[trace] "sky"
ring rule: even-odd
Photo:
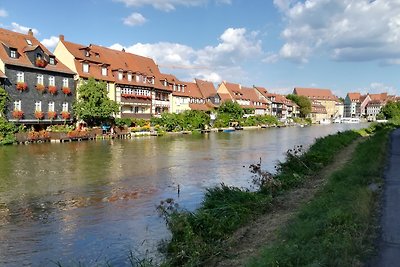
[[[26,33],[29,28],[33,29],[36,38],[52,51],[56,45],[60,34],[65,35],[65,40],[84,45],[95,44],[116,49],[124,48],[129,52],[153,58],[162,72],[175,74],[182,81],[191,81],[195,78],[208,80],[217,84],[226,81],[250,87],[254,85],[264,87],[275,93],[291,93],[294,87],[330,88],[336,96],[345,97],[348,92],[375,93],[386,92],[399,95],[400,77],[400,0],[207,0],[71,0],[67,1],[41,0],[36,1],[10,0],[0,0],[0,27],[15,31]]]

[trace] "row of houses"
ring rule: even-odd
[[[120,110],[115,117],[149,119],[154,116],[160,116],[163,112],[178,113],[188,110],[196,110],[211,111],[225,101],[234,101],[244,108],[250,110],[256,115],[272,115],[282,120],[286,120],[298,116],[300,107],[283,95],[270,93],[263,87],[256,86],[246,87],[239,84],[223,81],[216,88],[212,82],[196,79],[191,82],[181,81],[175,75],[162,73],[153,59],[129,53],[123,49],[120,51],[93,44],[83,45],[67,41],[63,35],[59,35],[59,41],[53,53],[35,38],[31,29],[26,35],[0,28],[0,81],[10,96],[6,116],[8,120],[34,124],[50,124],[71,121],[73,117],[72,105],[76,95],[76,89],[90,77],[106,83],[108,97],[119,104]],[[354,116],[371,107],[376,99],[375,95],[369,95],[355,103],[354,95],[349,94],[344,105],[329,89],[295,88],[292,93],[308,97],[312,103],[311,118],[313,122],[344,116],[344,110],[353,112],[353,106],[349,109],[344,107],[348,101],[355,104]],[[364,105],[365,100],[369,103]]]
[[[345,97],[344,104],[345,108],[344,113],[346,117],[354,117],[365,118],[370,121],[375,121],[377,115],[383,107],[390,101],[396,102],[400,99],[394,95],[388,95],[388,93],[372,94],[367,94],[363,95],[357,92],[349,93]]]

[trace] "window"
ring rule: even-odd
[[[55,105],[53,101],[50,101],[48,104],[48,111],[50,112],[54,112],[55,110]]]
[[[42,111],[42,105],[41,101],[36,101],[35,104],[35,111]]]
[[[127,77],[128,81],[131,82],[132,80],[132,73],[128,72]]]
[[[139,82],[140,80],[140,76],[138,75],[136,75],[136,82]]]
[[[102,67],[102,74],[103,76],[107,76],[107,67]]]
[[[62,105],[62,112],[68,112],[68,102],[63,102]]]
[[[50,57],[49,60],[49,64],[51,65],[55,65],[55,58],[54,57]]]
[[[167,80],[164,80],[164,86],[168,86]]]
[[[85,56],[88,57],[90,56],[90,54],[88,50],[85,50]]]
[[[14,110],[19,110],[20,111],[21,110],[21,106],[22,106],[21,100],[17,100],[15,101],[14,102]]]
[[[55,86],[55,77],[53,76],[49,76],[49,86]]]
[[[153,76],[151,79],[151,84],[153,84],[154,86],[155,82],[155,78]]]
[[[41,53],[37,53],[36,56],[37,59],[42,59],[42,54]]]
[[[134,113],[139,113],[139,107],[135,106],[137,107],[134,107]]]
[[[68,78],[63,78],[63,87],[69,87]]]
[[[37,77],[37,84],[39,84],[43,85],[44,83],[44,79],[42,74],[38,74]]]
[[[17,82],[24,82],[24,73],[22,72],[17,72]]]
[[[84,63],[82,64],[83,68],[83,72],[88,73],[89,73],[89,64],[88,63]]]
[[[12,48],[11,50],[10,48],[10,57],[13,58],[17,58],[17,50]]]
[[[28,45],[32,45],[32,41],[28,39],[26,39],[26,41]]]
[[[121,80],[123,79],[123,73],[124,72],[120,71],[118,73],[118,79]]]
[[[143,79],[143,83],[146,83],[147,81],[147,77],[144,77]]]

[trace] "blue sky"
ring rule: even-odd
[[[26,1],[18,0],[8,1],[0,0],[0,26],[14,31],[25,32],[30,28],[34,29],[35,36],[51,50],[56,46],[59,34],[64,34],[66,40],[87,45],[91,43],[128,51],[153,58],[164,73],[172,73],[182,80],[191,80],[195,78],[207,79],[217,83],[224,80],[248,86],[257,85],[278,93],[290,93],[295,86],[306,87],[329,88],[337,95],[344,97],[347,92],[387,92],[397,95],[400,82],[400,3],[396,0],[246,0],[114,0]]]

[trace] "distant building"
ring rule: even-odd
[[[361,115],[361,94],[357,92],[352,92],[354,93],[348,93],[344,101],[344,117],[360,117]]]
[[[33,33],[30,29],[27,35],[3,29],[0,29],[0,82],[2,82],[6,91],[10,97],[10,101],[7,107],[6,118],[11,121],[27,124],[48,124],[61,123],[72,120],[72,105],[75,95],[74,72],[66,66],[52,53],[41,43],[34,37]]]
[[[295,87],[292,93],[301,96],[307,96],[315,107],[314,110],[314,116],[312,116],[316,123],[320,122],[319,118],[328,119],[334,118],[337,114],[336,104],[338,100],[336,96],[333,95],[330,89],[308,88],[301,88]],[[317,114],[318,111],[322,111],[324,113]],[[326,107],[324,111],[320,106]]]

